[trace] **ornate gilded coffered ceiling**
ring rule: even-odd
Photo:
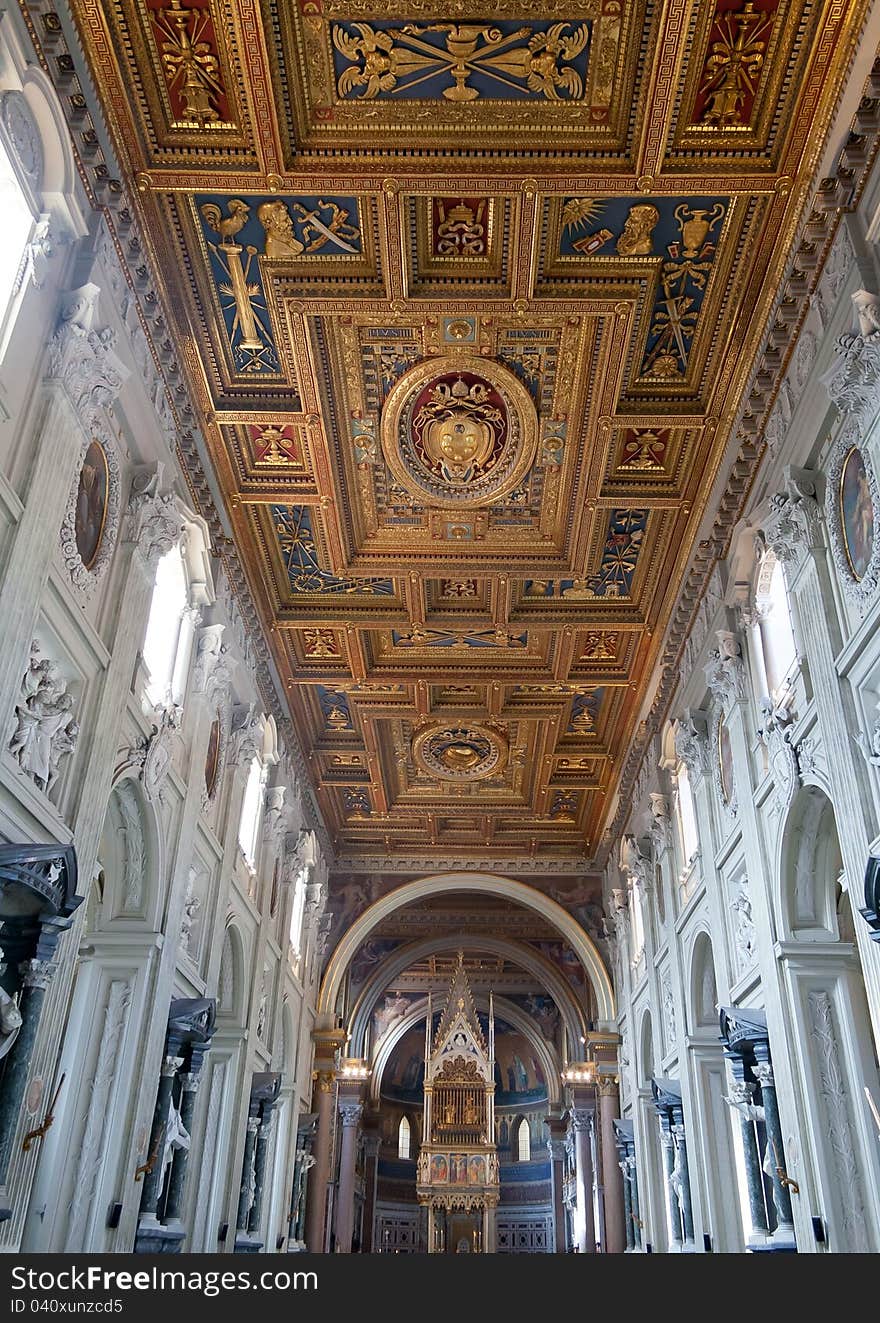
[[[117,153],[135,187],[236,537],[331,833],[346,856],[444,850],[579,858],[596,845],[743,386],[746,382],[866,7],[837,0],[670,0],[548,0],[543,4],[407,0],[264,0],[84,0],[74,8]]]

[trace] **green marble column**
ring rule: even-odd
[[[190,1149],[179,1148],[174,1150],[164,1214],[162,1221],[164,1225],[179,1224],[183,1205]],[[181,1086],[180,1118],[183,1126],[189,1135],[192,1136],[192,1126],[198,1087],[201,1078],[199,1072],[190,1072],[179,1075]]]
[[[20,964],[21,992],[19,1006],[22,1022],[17,1036],[7,1056],[0,1086],[0,1188],[5,1184],[9,1168],[13,1141],[28,1079],[31,1057],[38,1033],[45,995],[55,967],[49,960],[29,959]]]

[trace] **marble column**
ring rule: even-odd
[[[180,1227],[184,1198],[189,1155],[189,1148],[176,1148],[173,1154],[163,1225]],[[192,1135],[194,1110],[198,1087],[201,1077],[199,1071],[191,1071],[180,1074],[181,1097],[179,1110],[181,1123],[187,1134]]]
[[[345,1099],[339,1103],[339,1114],[341,1122],[341,1141],[335,1225],[336,1229],[336,1243],[335,1248],[337,1253],[351,1253],[353,1226],[355,1172],[359,1126],[364,1104],[357,1100]]]
[[[274,1107],[263,1105],[256,1136],[254,1162],[254,1193],[248,1217],[248,1231],[251,1236],[259,1236],[265,1192],[265,1182],[268,1151],[274,1115]]]
[[[614,1124],[619,1108],[618,1086],[615,1078],[600,1078],[597,1084],[602,1171],[603,1175],[606,1242],[604,1248],[606,1253],[623,1253],[625,1248],[624,1217],[622,1178],[619,1166]]]
[[[366,1253],[372,1253],[374,1248],[374,1234],[375,1208],[378,1174],[378,1156],[381,1144],[381,1135],[369,1133],[364,1136],[365,1172],[365,1194],[363,1224],[362,1251]]]
[[[7,1205],[6,1186],[13,1155],[13,1143],[25,1095],[48,988],[56,969],[55,958],[61,934],[71,926],[72,919],[83,898],[75,894],[77,885],[77,857],[73,846],[10,844],[0,846],[0,983],[9,998],[17,997],[20,1026],[2,1063],[0,1078],[0,1222],[7,1220],[13,1212]]]
[[[642,1244],[637,1162],[633,1151],[625,1159],[629,1176],[631,1213],[633,1232],[633,1248],[641,1249]]]
[[[483,1232],[481,1250],[482,1254],[495,1254],[497,1250],[497,1206],[496,1202],[489,1202],[485,1208],[484,1213]]]
[[[315,1084],[318,1119],[315,1140],[315,1165],[309,1181],[308,1230],[307,1242],[309,1253],[323,1253],[325,1248],[325,1223],[328,1187],[330,1175],[330,1160],[333,1119],[334,1074],[332,1070],[322,1070],[317,1073]]]
[[[671,1241],[670,1248],[681,1248],[683,1238],[682,1229],[681,1212],[673,1181],[675,1168],[675,1147],[670,1125],[666,1119],[660,1118],[660,1137],[664,1160],[666,1198],[667,1202]]]
[[[149,1150],[140,1205],[141,1214],[138,1231],[139,1237],[142,1228],[152,1229],[160,1225],[157,1216],[157,1209],[164,1173],[163,1162],[165,1139],[171,1103],[174,1079],[183,1061],[182,1057],[166,1054],[160,1069],[160,1077],[149,1144]]]
[[[297,1152],[288,1242],[288,1252],[302,1252],[305,1248],[306,1220],[306,1206],[308,1190],[308,1174],[315,1162],[315,1158],[307,1148],[299,1148]]]
[[[619,1163],[623,1179],[623,1190],[626,1248],[631,1251],[634,1247],[634,1241],[632,1217],[631,1191],[627,1158],[622,1158]]]
[[[548,1143],[551,1162],[554,1224],[555,1230],[555,1253],[566,1253],[566,1227],[564,1197],[564,1178],[565,1140],[560,1138],[551,1138]]]
[[[2,1078],[2,1094],[0,1098],[0,1187],[4,1187],[9,1167],[12,1144],[20,1113],[28,1078],[31,1058],[39,1027],[46,992],[55,968],[52,962],[33,958],[23,962],[20,967],[21,993],[19,1007],[21,1026],[7,1058]],[[2,1210],[9,1216],[12,1210]]]
[[[769,1233],[765,1203],[763,1179],[754,1121],[746,1111],[741,1111],[739,1115],[745,1170],[746,1182],[752,1232],[764,1237]],[[737,1108],[750,1108],[754,1106],[755,1084],[745,1080],[733,1079],[729,1085],[729,1098]]]
[[[254,1162],[257,1131],[260,1126],[260,1119],[252,1108],[246,1122],[246,1135],[241,1174],[237,1219],[236,1249],[240,1240],[247,1236],[249,1216],[254,1190]]]
[[[760,1086],[770,1160],[773,1197],[777,1218],[777,1225],[774,1235],[774,1239],[794,1240],[792,1207],[789,1191],[781,1178],[785,1173],[785,1159],[781,1125],[772,1064],[769,1059],[769,1043],[756,1043],[754,1049],[757,1060],[751,1068]]]
[[[593,1169],[590,1136],[594,1113],[590,1108],[574,1108],[571,1112],[571,1120],[574,1133],[577,1200],[579,1216],[577,1249],[579,1253],[595,1253],[596,1238],[593,1199]]]
[[[679,1183],[678,1192],[685,1242],[692,1245],[694,1241],[694,1231],[691,1192],[685,1127],[682,1121],[676,1121],[671,1128],[677,1156],[676,1163]]]

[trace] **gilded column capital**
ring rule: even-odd
[[[596,1082],[597,1094],[600,1098],[605,1097],[611,1097],[616,1098],[618,1095],[618,1081],[616,1076],[608,1075],[600,1075]]]
[[[331,1093],[334,1087],[335,1077],[335,1072],[331,1069],[329,1070],[319,1070],[313,1072],[313,1079],[316,1084],[318,1092],[323,1093]]]

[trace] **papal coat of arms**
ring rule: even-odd
[[[463,364],[459,359],[432,359],[418,364],[400,378],[388,396],[382,416],[382,445],[392,474],[422,504],[438,506],[484,506],[500,499],[518,484],[534,461],[537,439],[537,422],[533,403],[524,386],[510,370],[482,357]]]

